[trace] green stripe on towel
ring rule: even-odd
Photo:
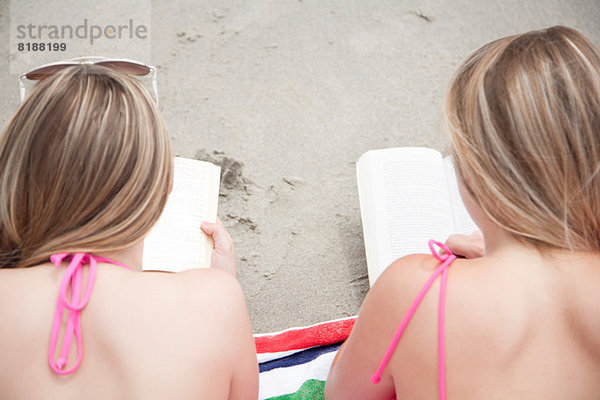
[[[266,400],[324,400],[324,388],[326,382],[314,379],[312,379],[304,382],[297,392],[280,396],[272,397]]]

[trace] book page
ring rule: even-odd
[[[429,253],[428,240],[432,238],[443,242],[454,229],[454,225],[441,153],[434,150],[425,148],[393,148],[366,152],[357,163],[357,170],[365,169],[369,172],[359,171],[359,192],[364,232],[370,283],[373,284],[378,276],[387,266],[400,257],[415,253]]]
[[[173,188],[165,208],[158,222],[144,241],[143,269],[176,272],[191,268],[209,267],[213,241],[202,232],[200,226],[202,221],[216,222],[220,175],[220,167],[207,162],[176,157]]]
[[[470,216],[462,201],[458,187],[457,177],[452,158],[451,156],[448,156],[443,159],[445,169],[449,195],[452,208],[452,212],[454,219],[454,233],[469,234],[478,229],[479,229]]]

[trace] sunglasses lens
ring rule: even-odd
[[[146,75],[150,73],[150,68],[144,65],[134,63],[125,61],[104,61],[95,64],[100,65],[117,70],[130,75],[141,76]]]
[[[39,68],[29,72],[25,75],[27,79],[32,80],[40,80],[44,79],[50,75],[56,74],[63,69],[72,65],[73,64],[60,64],[56,65],[51,65]]]

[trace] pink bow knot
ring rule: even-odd
[[[95,257],[86,253],[58,253],[50,257],[51,262],[60,268],[62,261],[70,261],[60,286],[51,332],[49,351],[49,364],[53,371],[62,375],[70,374],[76,370],[81,362],[82,356],[81,321],[81,312],[89,302],[95,281],[97,266],[97,261]],[[68,313],[59,358],[54,362],[56,347],[63,321],[63,315],[66,308]],[[77,357],[75,364],[72,368],[65,370],[73,337],[76,339]],[[89,275],[83,287],[83,267],[86,263],[90,265]],[[70,299],[66,298],[70,290]]]

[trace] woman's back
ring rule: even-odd
[[[456,259],[449,269],[445,317],[446,391],[448,398],[469,399],[495,398],[560,399],[568,398],[594,399],[600,390],[600,317],[597,313],[600,295],[596,289],[600,283],[600,257],[580,253],[554,252],[545,256],[530,248],[513,247],[487,257],[472,260]],[[431,256],[415,255],[398,260],[388,268],[375,284],[361,310],[361,315],[350,339],[335,368],[339,376],[331,376],[336,382],[344,378],[359,382],[346,394],[337,384],[334,398],[383,399],[395,393],[398,399],[438,399],[437,375],[438,371],[438,305],[439,283],[433,285],[410,322],[383,373],[381,385],[373,385],[368,378],[377,368],[403,316],[419,290],[440,263]],[[349,367],[359,357],[362,364]],[[346,358],[346,351],[354,353]]]
[[[57,398],[119,398],[136,399],[159,398],[230,399],[255,398],[257,369],[250,327],[243,295],[234,277],[216,269],[190,271],[179,274],[133,272],[111,264],[100,264],[91,299],[81,314],[83,345],[83,362],[72,375],[63,376],[53,373],[48,364],[48,345],[59,286],[66,269],[47,264],[26,269],[0,270],[0,291],[3,295],[0,310],[3,327],[0,331],[0,393],[7,398],[48,398],[49,394]],[[75,343],[73,343],[67,367],[72,366],[76,358]]]
[[[474,260],[456,260],[449,273],[446,309],[446,371],[447,393],[449,398],[523,398],[534,399],[595,398],[600,388],[600,371],[597,367],[600,360],[600,318],[595,311],[600,300],[600,294],[594,290],[600,283],[600,259],[565,255],[565,260],[559,261],[541,257],[535,252],[519,252],[512,254],[506,254]],[[429,302],[411,324],[396,351],[407,354],[407,358],[397,356],[390,368],[401,377],[420,369],[423,373],[415,376],[428,377],[437,370],[437,300],[436,296],[430,295]],[[399,398],[419,398],[410,390],[414,382],[398,379],[396,389]],[[437,396],[435,380],[429,380],[433,399]],[[420,330],[418,324],[429,324]],[[421,337],[414,337],[416,332],[421,332]],[[419,356],[418,349],[427,352]],[[403,395],[406,388],[411,394]],[[422,360],[416,363],[405,360]]]

